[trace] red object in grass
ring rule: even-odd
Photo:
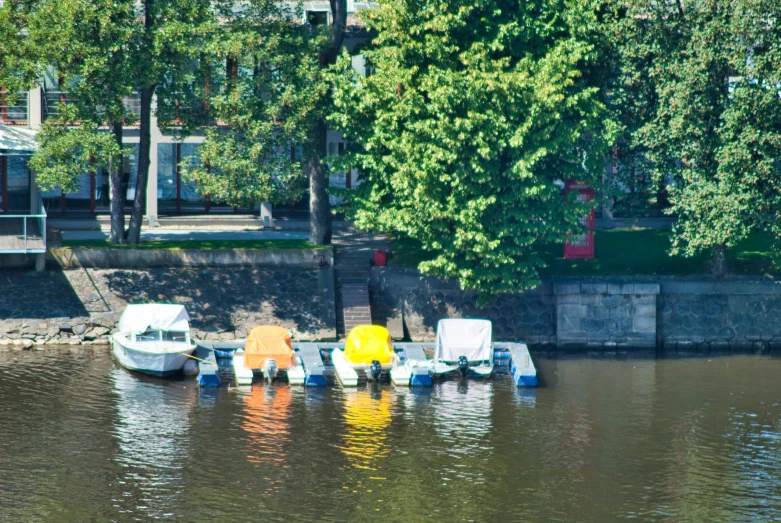
[[[374,265],[379,267],[387,265],[387,252],[383,250],[374,250]]]
[[[595,210],[592,208],[588,214],[583,216],[579,219],[580,223],[591,231],[578,234],[571,234],[569,241],[565,242],[564,247],[564,259],[593,259],[595,242],[594,238],[595,218]],[[577,201],[584,203],[589,202],[594,200],[596,195],[595,191],[587,185],[573,180],[566,182],[564,193],[567,194],[571,191],[577,191]]]

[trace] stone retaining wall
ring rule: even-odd
[[[657,305],[659,283],[563,283],[555,285],[557,325],[556,332],[558,349],[581,348],[652,349],[656,347]]]
[[[276,324],[288,328],[296,340],[335,339],[334,296],[332,269],[276,269],[242,268],[184,269],[84,269],[46,272],[8,271],[0,273],[0,346],[30,347],[34,345],[93,344],[106,344],[124,307],[129,303],[169,302],[185,304],[190,315],[193,337],[204,340],[231,340],[245,338],[251,328],[259,324]]]
[[[312,268],[321,265],[333,265],[333,249],[199,249],[104,249],[68,247],[50,249],[48,255],[64,269],[81,268],[127,268],[144,269],[154,267],[199,267],[210,268],[244,266],[294,268]]]
[[[534,347],[549,347],[556,344],[556,319],[555,300],[550,283],[544,283],[534,290],[521,294],[499,296],[483,307],[477,307],[477,293],[461,291],[457,282],[422,276],[417,271],[395,268],[376,268],[372,269],[371,290],[373,307],[381,307],[385,312],[374,321],[387,322],[393,336],[399,338],[401,333],[416,341],[429,341],[435,339],[437,320],[447,318],[487,318],[493,322],[493,339],[510,341],[521,340]]]
[[[662,281],[659,299],[657,338],[659,346],[668,352],[723,352],[733,350],[764,351],[770,349],[781,349],[781,282],[771,281]]]
[[[698,353],[781,349],[781,282],[741,278],[721,280],[663,277],[584,278],[579,281],[559,279],[545,282],[536,289],[525,293],[500,296],[482,308],[476,306],[476,293],[460,291],[456,282],[421,276],[417,271],[390,267],[373,269],[370,289],[376,322],[387,323],[393,337],[405,336],[419,342],[434,339],[437,320],[445,318],[474,317],[492,319],[495,340],[523,340],[534,348],[555,347],[560,350],[583,350],[618,353],[633,350],[659,349],[669,353]]]

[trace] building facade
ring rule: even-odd
[[[0,217],[4,214],[35,212],[38,200],[49,217],[84,218],[109,212],[111,192],[108,174],[100,171],[84,173],[79,181],[77,192],[67,193],[57,189],[44,192],[37,190],[34,174],[27,165],[32,151],[13,151],[2,148],[0,142]],[[251,208],[240,209],[221,205],[199,195],[195,186],[182,180],[180,164],[186,160],[198,162],[198,146],[205,138],[199,133],[180,139],[158,127],[153,110],[149,173],[146,198],[146,217],[153,224],[159,217],[175,215],[187,216],[224,213],[258,214],[261,201]],[[52,72],[48,71],[41,80],[40,85],[26,93],[21,93],[11,105],[8,93],[0,92],[0,125],[32,137],[45,120],[55,114],[58,103],[71,101]],[[137,124],[126,126],[123,131],[123,143],[136,152],[123,158],[123,187],[124,203],[129,213],[137,189],[139,129]],[[344,44],[350,51],[369,38],[360,26],[356,14],[359,10],[373,8],[370,4],[348,1],[348,29]],[[306,2],[304,6],[304,16],[312,23],[330,23],[330,5],[326,2]],[[273,213],[303,218],[308,215],[308,195],[294,205],[275,208]],[[329,130],[327,141],[327,155],[338,156],[345,146],[341,133]],[[337,187],[348,188],[356,183],[356,173],[332,173],[331,184]],[[128,112],[139,114],[141,101],[136,93],[124,99]],[[359,54],[353,58],[353,63],[358,73],[365,74],[367,65]]]

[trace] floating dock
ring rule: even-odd
[[[343,387],[353,387],[358,385],[360,376],[352,366],[343,360],[343,352],[345,344],[341,342],[293,342],[293,348],[297,364],[286,371],[288,383],[292,385],[303,385],[309,387],[324,387],[328,383],[326,375],[328,369],[332,369]],[[232,359],[231,364],[237,385],[250,385],[256,372],[244,366],[243,341],[231,342],[199,342],[197,357],[216,364],[201,364],[198,379],[200,386],[219,386],[216,359]],[[399,364],[388,371],[389,380],[396,386],[429,387],[433,384],[431,362],[426,355],[425,348],[433,351],[434,343],[416,343],[401,342],[392,344],[399,358]],[[517,386],[534,387],[539,384],[536,367],[526,344],[514,342],[494,342],[494,367],[508,364],[513,381]],[[269,381],[276,377],[263,377]]]
[[[218,366],[215,356],[214,350],[210,347],[206,347],[199,344],[196,350],[196,356],[200,359],[208,363],[199,362],[199,372],[197,376],[198,383],[202,387],[218,387],[220,384],[220,380],[217,374]]]
[[[504,351],[508,352],[510,356],[509,366],[514,382],[517,386],[536,387],[539,383],[536,369],[527,346],[523,343],[501,342],[494,343],[495,363],[497,359],[495,355],[499,352]]]

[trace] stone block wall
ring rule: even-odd
[[[658,283],[616,283],[602,282],[584,283],[572,282],[554,284],[554,292],[556,299],[556,332],[557,348],[562,349],[576,348],[623,349],[652,349],[656,347],[657,307]]]
[[[437,321],[447,318],[487,318],[493,322],[493,336],[495,340],[510,341],[522,340],[532,347],[552,347],[555,343],[555,300],[550,283],[544,283],[534,290],[521,294],[500,295],[482,307],[477,306],[478,293],[461,291],[457,282],[422,276],[416,271],[392,267],[384,268],[374,267],[370,287],[373,306],[379,305],[384,311],[384,318],[375,318],[379,323],[387,322],[392,335],[403,325],[406,337],[418,341],[430,341],[435,339]],[[392,328],[393,320],[400,317],[402,321]]]
[[[127,303],[167,302],[185,304],[191,319],[192,336],[202,340],[231,340],[244,338],[252,327],[262,324],[282,325],[288,329],[296,340],[335,339],[333,269],[268,269],[236,268],[187,269],[84,269],[45,272],[9,271],[0,276],[0,345],[27,348],[37,345],[107,344],[118,320]]]
[[[781,282],[737,280],[725,281],[681,281],[662,281],[658,307],[659,320],[657,329],[658,345],[666,352],[695,352],[764,351],[770,349],[781,349]]]

